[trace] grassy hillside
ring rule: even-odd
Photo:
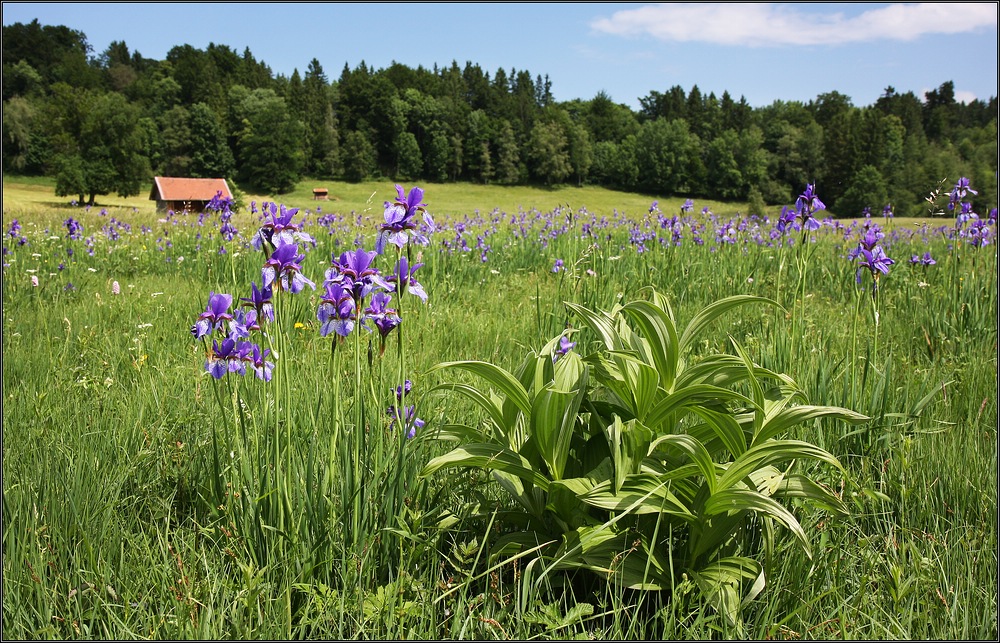
[[[560,207],[581,208],[598,215],[610,215],[617,211],[635,215],[646,213],[653,201],[659,201],[659,209],[666,214],[678,213],[686,198],[677,196],[670,197],[617,191],[597,186],[544,188],[540,187],[418,182],[429,196],[429,211],[438,219],[478,212],[485,214],[496,208],[508,213],[535,208],[544,212]],[[246,201],[274,201],[290,207],[346,214],[353,211],[379,217],[383,201],[394,198],[393,182],[383,180],[372,180],[359,183],[305,179],[292,192],[278,195],[246,194]],[[47,218],[66,216],[80,207],[71,205],[69,197],[55,197],[54,182],[51,178],[3,176],[3,216],[5,221],[28,212],[42,213]],[[148,199],[152,184],[139,195],[126,198],[110,195],[99,196],[94,207],[107,209],[111,216],[128,216],[129,220],[155,217],[155,203]],[[747,209],[746,203],[695,199],[695,213],[706,207],[721,217],[732,216]],[[899,218],[897,224],[909,227],[924,224],[938,225],[949,222],[942,219]],[[313,200],[312,189],[324,186],[329,192],[329,201]],[[780,211],[780,204],[768,208],[768,215],[774,218]]]

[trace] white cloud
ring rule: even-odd
[[[955,98],[956,102],[962,103],[969,104],[977,100],[977,96],[973,92],[960,90],[955,90]]]
[[[856,16],[846,16],[841,12],[817,12],[804,5],[767,3],[720,4],[657,4],[616,12],[610,17],[593,20],[590,25],[595,31],[624,36],[649,35],[664,41],[694,41],[725,45],[762,46],[805,45],[833,45],[881,40],[913,40],[926,35],[963,33],[997,26],[997,3],[948,3],[895,4],[863,12]]]

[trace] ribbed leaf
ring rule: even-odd
[[[608,427],[606,433],[610,449],[613,468],[612,488],[614,493],[618,492],[626,477],[631,474],[639,473],[643,462],[650,450],[650,443],[653,437],[652,432],[642,424],[633,419],[624,424],[616,414],[613,421]]]
[[[433,392],[441,390],[448,391],[453,391],[462,395],[470,399],[484,410],[498,431],[505,436],[508,429],[505,423],[500,407],[492,400],[488,394],[483,392],[471,385],[459,383],[443,383],[432,388],[429,392]]]
[[[829,406],[800,405],[794,407],[786,408],[766,420],[763,424],[758,434],[754,436],[754,444],[761,443],[783,432],[792,427],[807,421],[822,417],[828,417],[841,420],[853,424],[859,424],[871,419],[866,416],[845,408]]]
[[[673,434],[657,437],[650,446],[654,448],[661,444],[668,444],[684,452],[698,468],[701,474],[705,479],[708,486],[709,493],[714,493],[716,485],[716,471],[714,462],[702,443],[690,435],[682,434]]]
[[[633,301],[623,307],[625,311],[639,328],[649,345],[656,370],[659,374],[661,386],[668,391],[673,385],[677,370],[677,361],[679,357],[679,347],[677,333],[673,321],[665,311],[648,301]]]
[[[723,388],[743,381],[748,374],[743,360],[737,356],[724,354],[709,355],[696,364],[687,367],[679,374],[674,387],[679,388],[696,383],[712,384]],[[759,366],[755,366],[753,372],[757,378],[775,380],[787,386],[794,386],[794,380],[788,376]]]
[[[526,415],[530,415],[531,406],[527,392],[520,382],[511,373],[497,366],[481,361],[457,361],[440,363],[431,368],[428,373],[444,369],[455,368],[468,371],[478,376],[500,391]]]
[[[799,541],[807,555],[811,558],[811,552],[808,540],[801,526],[793,515],[789,511],[776,501],[757,492],[746,489],[732,488],[724,489],[713,495],[705,502],[704,511],[707,515],[714,515],[732,511],[754,511],[772,518],[776,520],[788,528]]]
[[[819,460],[831,464],[839,469],[844,469],[837,459],[828,452],[816,446],[806,442],[797,440],[770,440],[761,444],[753,445],[733,462],[729,466],[727,470],[720,478],[718,488],[724,490],[735,485],[746,477],[750,472],[775,463],[804,458]]]
[[[600,380],[604,384],[614,390],[615,394],[629,403],[630,409],[636,417],[643,417],[657,398],[657,393],[660,382],[658,373],[652,366],[640,360],[632,354],[623,352],[608,352],[612,358],[616,368],[606,370],[610,374],[614,374],[614,378],[609,381]]]
[[[737,340],[731,336],[729,338],[737,353],[743,361],[747,371],[747,381],[750,387],[755,404],[753,424],[753,434],[756,436],[764,421],[764,407],[765,401],[763,388],[754,374],[754,365],[750,357]]]
[[[675,390],[673,393],[667,395],[656,404],[643,419],[646,425],[655,430],[665,421],[675,413],[688,406],[702,403],[709,400],[738,400],[750,406],[754,405],[753,401],[745,396],[734,391],[706,384],[698,384]]]
[[[640,514],[651,513],[664,513],[676,516],[688,521],[696,518],[683,503],[675,497],[668,487],[668,482],[659,480],[654,476],[647,474],[635,474],[627,477],[617,494],[612,494],[610,481],[604,482],[580,498],[583,502],[606,510]]]
[[[746,557],[729,557],[710,562],[699,570],[691,572],[693,578],[709,602],[726,620],[730,626],[736,624],[740,608],[747,601],[740,601],[737,591],[742,582],[752,579],[763,579],[762,570],[758,562]],[[755,584],[750,592],[760,593]]]
[[[548,466],[552,479],[559,481],[563,476],[580,404],[586,392],[588,368],[584,368],[573,390],[561,391],[549,386],[536,393],[532,404],[531,421],[531,432],[540,456]]]
[[[614,320],[604,312],[594,312],[578,304],[571,302],[564,302],[566,306],[576,314],[585,325],[593,330],[604,343],[607,350],[621,350],[624,346],[622,340],[615,328]]]
[[[534,470],[529,461],[519,454],[494,444],[475,443],[459,447],[441,456],[432,459],[418,475],[426,477],[443,468],[468,467],[503,471],[547,491],[550,481],[540,473]]]
[[[441,424],[433,426],[430,431],[425,434],[428,438],[442,441],[465,442],[483,442],[485,438],[480,431],[466,425],[452,424]]]
[[[701,407],[696,406],[690,409],[704,420],[706,426],[710,427],[734,459],[738,457],[745,452],[747,448],[746,435],[743,428],[732,415],[721,413]]]
[[[773,495],[777,497],[788,497],[805,499],[829,511],[843,516],[849,513],[847,506],[831,490],[800,474],[790,474],[785,476],[775,489]]]
[[[762,303],[782,308],[777,302],[770,299],[749,295],[735,295],[715,302],[706,307],[691,320],[685,329],[679,343],[680,354],[686,353],[692,341],[703,329],[723,314],[739,306],[751,303]]]

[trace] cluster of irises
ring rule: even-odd
[[[274,364],[268,360],[270,349],[261,349],[260,345],[249,340],[253,331],[262,331],[260,324],[261,320],[274,321],[271,287],[260,289],[252,282],[252,298],[241,298],[242,306],[231,312],[233,296],[221,293],[210,293],[207,307],[191,328],[192,335],[197,339],[212,338],[212,347],[205,364],[206,371],[217,379],[221,379],[226,373],[247,374],[248,368],[261,380],[270,381]]]
[[[978,248],[990,244],[992,235],[997,221],[997,208],[992,209],[986,219],[981,218],[972,208],[972,202],[965,199],[970,195],[978,195],[977,191],[971,188],[969,180],[962,176],[949,193],[948,210],[957,211],[955,230],[955,236],[964,237],[971,246]]]
[[[401,251],[411,242],[426,246],[429,242],[426,233],[434,230],[433,221],[426,212],[421,188],[413,187],[408,194],[397,184],[397,200],[385,203],[384,222],[380,227],[374,252],[367,252],[361,247],[332,256],[331,265],[325,274],[324,291],[317,313],[321,335],[325,337],[332,333],[341,339],[348,337],[359,323],[370,332],[379,331],[383,353],[387,335],[402,322],[396,309],[391,307],[392,293],[398,296],[408,292],[426,302],[427,294],[413,276],[423,263],[410,264],[409,259]],[[372,265],[374,261],[390,244],[396,246],[399,257],[391,274],[384,275]],[[416,218],[417,213],[423,213],[424,228],[419,230]]]
[[[433,221],[426,212],[422,189],[414,187],[407,193],[397,184],[397,200],[385,203],[384,222],[379,229],[375,252],[368,252],[361,247],[333,256],[330,268],[325,272],[324,289],[317,312],[321,336],[334,335],[340,342],[360,325],[370,332],[378,331],[384,353],[386,336],[401,323],[401,316],[390,305],[393,294],[399,296],[407,292],[426,302],[428,295],[413,275],[423,264],[411,265],[403,251],[410,242],[422,245],[429,244],[426,234],[434,230]],[[308,287],[315,289],[316,284],[302,273],[305,254],[299,252],[300,247],[315,246],[315,240],[293,220],[299,210],[272,203],[263,203],[261,216],[262,224],[250,243],[267,256],[261,270],[262,286],[251,283],[251,297],[241,299],[242,306],[231,312],[233,296],[211,292],[206,310],[199,315],[191,330],[193,336],[206,342],[207,360],[204,367],[214,378],[221,379],[228,373],[246,375],[251,369],[259,379],[270,381],[274,364],[268,360],[271,351],[251,341],[253,331],[262,332],[261,323],[275,321],[273,298],[275,291],[296,294]],[[412,384],[408,379],[404,387],[397,387],[396,395],[403,412],[392,406],[387,410],[392,418],[401,418],[412,434],[423,425],[412,406],[403,405],[403,399],[410,391]],[[398,258],[392,274],[384,275],[373,266],[374,261],[390,244],[398,249]],[[222,226],[228,226],[232,201],[218,195],[207,208],[226,216]],[[423,224],[418,228],[417,214],[422,214]],[[207,349],[209,338],[212,342],[211,350]],[[256,213],[256,203],[250,207]]]
[[[201,314],[190,330],[196,339],[212,338],[212,346],[204,367],[215,379],[222,379],[228,372],[246,376],[249,366],[260,380],[270,381],[274,365],[268,358],[270,351],[251,341],[251,332],[263,332],[261,322],[275,322],[273,299],[275,288],[297,294],[307,285],[315,288],[315,284],[303,275],[301,262],[305,255],[298,254],[298,242],[313,240],[291,220],[298,211],[273,204],[264,204],[265,215],[268,219],[253,238],[254,247],[264,252],[267,258],[261,271],[262,284],[259,289],[255,281],[251,283],[251,297],[241,299],[241,307],[230,313],[233,297],[228,294],[211,293],[206,311]],[[231,200],[218,195],[209,205],[210,210],[231,216]]]

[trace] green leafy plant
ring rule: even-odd
[[[695,359],[692,350],[698,337],[720,316],[746,304],[778,305],[773,301],[751,296],[733,296],[703,308],[680,333],[667,300],[655,291],[649,300],[635,300],[606,312],[566,303],[582,324],[596,336],[596,350],[584,357],[565,349],[569,330],[528,355],[514,373],[481,361],[439,363],[433,370],[462,371],[476,375],[487,387],[452,380],[436,389],[468,398],[486,412],[482,425],[446,424],[437,427],[436,438],[460,444],[425,465],[423,477],[448,468],[478,468],[490,472],[516,505],[496,515],[508,530],[493,546],[493,561],[527,556],[534,565],[536,585],[555,570],[587,569],[621,586],[644,590],[669,590],[692,580],[704,596],[730,622],[736,622],[740,607],[764,589],[766,571],[759,558],[773,547],[773,524],[784,526],[811,556],[809,540],[787,503],[793,499],[841,515],[847,508],[831,490],[793,467],[797,461],[812,460],[843,469],[836,457],[811,443],[784,437],[797,424],[824,417],[858,424],[868,418],[844,408],[809,405],[791,377],[755,365],[736,339],[730,338],[735,354],[714,354]]]

